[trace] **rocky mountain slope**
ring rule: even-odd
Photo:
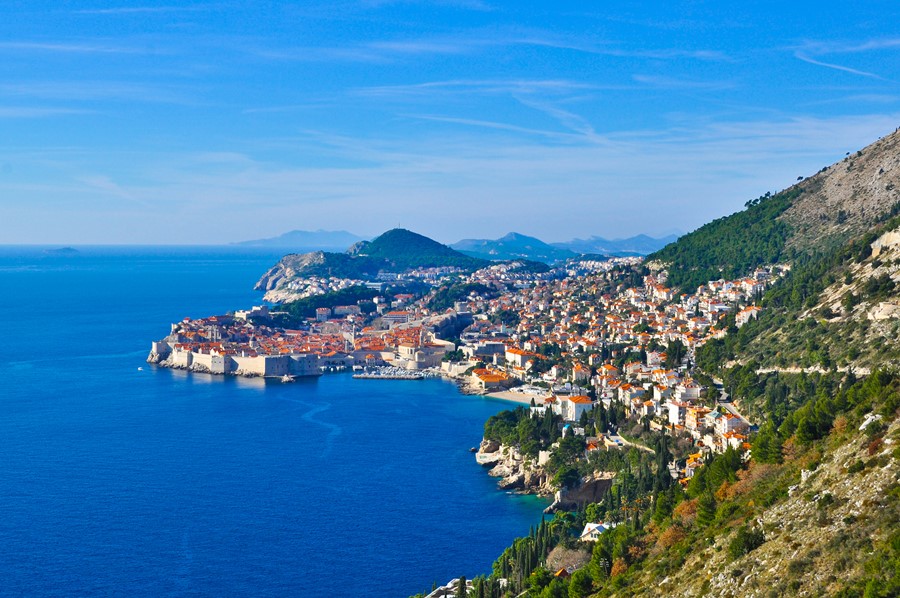
[[[900,200],[900,129],[833,164],[794,186],[802,191],[780,218],[791,228],[786,247],[806,251],[811,251],[841,242],[865,232],[871,227]]]
[[[768,194],[747,202],[746,210],[713,221],[682,237],[676,242],[648,256],[649,261],[669,266],[672,284],[683,289],[691,289],[712,279],[742,275],[758,265],[776,262],[788,262],[831,251],[868,232],[900,205],[900,130],[891,134],[775,195]]]
[[[749,502],[751,515],[727,520],[703,542],[694,542],[680,565],[660,576],[657,569],[667,557],[660,548],[668,543],[664,533],[655,533],[656,545],[649,549],[656,552],[629,581],[628,586],[600,594],[609,596],[764,597],[889,595],[899,587],[882,578],[885,568],[896,567],[900,551],[900,461],[900,422],[895,421],[875,439],[841,422],[823,451],[800,452],[781,466],[753,465],[740,481],[723,490],[723,494],[752,496]],[[732,547],[745,524],[761,531],[760,544],[740,556]],[[766,502],[765,494],[779,496],[769,505],[759,504],[753,509],[753,498]]]

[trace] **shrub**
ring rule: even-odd
[[[850,465],[847,469],[847,473],[854,474],[863,471],[865,468],[865,464],[861,460],[857,460],[857,461]]]
[[[685,538],[687,534],[680,525],[674,524],[665,530],[659,537],[658,544],[661,548],[670,548]]]
[[[883,443],[882,438],[876,438],[867,446],[867,455],[871,456],[875,455],[880,449]]]
[[[762,545],[765,541],[765,537],[763,531],[758,528],[751,528],[745,525],[739,528],[735,536],[729,545],[728,551],[732,559],[736,559],[748,553]]]

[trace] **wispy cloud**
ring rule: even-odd
[[[858,104],[862,103],[881,104],[886,105],[900,103],[900,96],[887,94],[864,94],[855,94],[839,97],[808,102],[803,105],[813,106],[846,103]]]
[[[360,5],[367,8],[380,8],[388,6],[407,5],[442,6],[444,7],[485,12],[493,11],[494,7],[480,0],[361,0]]]
[[[251,54],[263,59],[284,62],[347,62],[370,63],[388,63],[392,59],[383,52],[364,47],[284,47],[282,48],[250,48],[246,50]]]
[[[731,57],[717,50],[672,48],[653,49],[624,47],[614,42],[602,42],[566,36],[539,30],[502,29],[465,31],[450,35],[403,39],[370,41],[365,43],[340,47],[321,46],[274,49],[255,49],[255,53],[261,56],[275,59],[357,61],[369,62],[391,61],[410,56],[474,54],[485,49],[524,46],[542,47],[610,57],[661,60],[689,59],[705,61],[729,61]]]
[[[83,9],[72,11],[75,14],[112,15],[121,15],[142,14],[196,12],[209,10],[223,6],[220,4],[198,4],[192,5],[145,6],[114,7],[99,9]]]
[[[820,61],[812,58],[800,52],[796,52],[795,57],[804,62],[811,64],[828,68],[861,76],[867,77],[884,81],[886,79],[879,75],[870,72],[864,71],[841,65]]]
[[[708,61],[727,61],[731,58],[723,52],[714,50],[669,48],[658,49],[624,48],[612,43],[600,44],[567,39],[556,36],[542,36],[526,36],[510,39],[509,42],[520,45],[530,45],[577,51],[583,53],[624,58],[638,58],[662,60],[668,60],[684,58]]]
[[[260,222],[302,222],[310,227],[324,227],[340,213],[343,226],[358,233],[376,234],[402,220],[404,225],[449,243],[465,236],[496,236],[510,229],[552,240],[597,234],[657,233],[675,227],[686,230],[740,208],[747,199],[787,186],[799,176],[812,173],[896,127],[900,113],[818,119],[804,118],[725,122],[660,130],[623,130],[608,135],[609,144],[594,144],[583,135],[535,130],[494,122],[421,115],[417,118],[465,125],[451,131],[433,131],[413,139],[346,137],[308,131],[306,143],[333,158],[329,164],[301,165],[265,149],[234,152],[214,151],[128,157],[130,174],[83,176],[73,191],[64,179],[52,197],[64,197],[73,210],[83,210],[85,202],[100,202],[108,208],[95,230],[84,224],[86,240],[104,230],[127,230],[129,237],[107,239],[111,242],[154,242],[165,231],[166,239],[196,242],[221,242],[247,238],[254,230],[245,215],[252,209]],[[22,188],[20,205],[40,205],[40,231],[22,215],[22,233],[4,221],[10,240],[28,233],[33,240],[47,237],[46,230],[64,231],[72,213],[46,209],[48,193]],[[109,172],[108,156],[78,156],[79,171]],[[0,160],[22,162],[21,154],[0,148]],[[510,135],[482,135],[478,129],[498,129]],[[284,144],[292,147],[304,141],[291,136]],[[568,143],[546,144],[548,135]],[[194,224],[199,218],[210,225],[200,230]],[[16,179],[1,188],[18,189]],[[43,167],[49,185],[53,174]],[[106,204],[121,199],[112,209]]]
[[[76,178],[90,188],[119,199],[123,199],[144,206],[149,206],[148,202],[141,198],[137,195],[114,181],[109,176],[103,175],[89,175]]]
[[[887,81],[891,80],[877,73],[845,65],[829,60],[823,60],[824,57],[836,55],[857,54],[895,49],[900,48],[900,38],[891,37],[859,41],[821,40],[808,41],[802,44],[792,48],[795,58],[807,63],[876,80]]]
[[[0,94],[11,97],[41,98],[47,100],[59,100],[75,102],[85,102],[101,100],[176,104],[183,105],[195,105],[187,90],[167,86],[127,82],[105,81],[85,81],[38,81],[18,83],[0,83]]]
[[[604,143],[608,141],[598,134],[588,120],[570,111],[558,107],[551,103],[519,95],[515,95],[516,100],[528,107],[548,115],[554,119],[567,129],[579,134],[592,143]]]
[[[601,86],[591,83],[559,79],[494,79],[476,80],[459,79],[455,80],[435,81],[404,85],[377,86],[360,88],[351,91],[352,94],[366,96],[397,96],[430,94],[435,92],[501,94],[526,93],[545,93],[556,94],[603,89],[620,89],[624,87],[608,85]]]
[[[506,123],[476,119],[450,117],[437,115],[417,114],[405,114],[406,117],[429,121],[463,125],[473,127],[483,128],[521,133],[571,142],[581,140],[583,135],[574,135],[574,134],[524,127]]]
[[[649,86],[664,89],[677,89],[714,90],[731,89],[735,87],[735,83],[728,81],[706,81],[692,80],[668,76],[658,75],[648,75],[636,74],[631,77],[636,82]]]
[[[816,54],[854,53],[883,50],[887,49],[900,48],[900,38],[879,38],[870,40],[858,41],[810,41],[796,48],[798,51]]]
[[[1,41],[0,50],[31,51],[78,54],[134,54],[159,53],[148,49],[91,42],[54,42],[32,41]]]
[[[71,115],[88,114],[94,111],[81,109],[64,107],[3,106],[0,106],[0,118],[9,119],[21,119],[40,118]]]
[[[390,53],[415,55],[420,54],[438,55],[445,54],[462,54],[471,51],[473,44],[461,43],[450,40],[414,40],[410,41],[382,41],[369,43],[366,47],[377,51],[384,51]]]

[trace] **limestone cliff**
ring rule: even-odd
[[[538,465],[535,460],[520,453],[517,448],[501,444],[495,441],[484,439],[481,443],[476,456],[476,461],[483,466],[490,467],[488,474],[494,477],[499,477],[498,489],[517,490],[524,492],[544,496],[550,496],[555,492],[543,467]]]
[[[551,481],[552,477],[538,461],[520,453],[517,447],[503,445],[495,441],[483,439],[476,454],[476,461],[484,467],[489,467],[488,475],[499,478],[498,488],[553,498],[553,503],[544,511],[550,513],[560,510],[576,509],[592,502],[599,502],[612,484],[614,474],[607,472],[600,472],[582,479],[578,485],[571,488],[558,489]]]

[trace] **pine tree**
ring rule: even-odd
[[[672,504],[667,492],[660,492],[657,498],[654,513],[652,519],[655,523],[660,524],[672,514]]]
[[[611,556],[603,542],[599,542],[594,545],[591,559],[588,565],[588,570],[592,578],[595,582],[599,582],[607,578],[611,560]]]
[[[770,421],[763,426],[754,440],[751,454],[754,460],[761,463],[780,463],[782,460],[782,450],[780,437],[775,429],[774,424]]]
[[[588,571],[584,569],[581,569],[574,572],[569,582],[568,594],[569,598],[584,598],[590,594],[592,587],[592,581],[591,576]]]
[[[698,498],[696,523],[701,527],[705,527],[711,524],[715,518],[716,502],[714,497],[711,491],[706,491]]]

